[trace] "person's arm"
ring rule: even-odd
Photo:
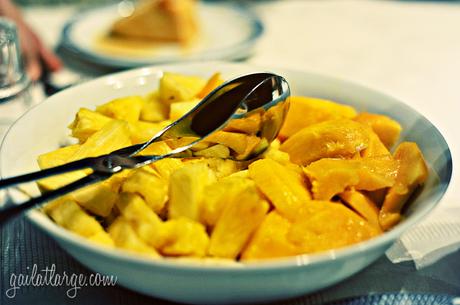
[[[37,35],[24,20],[18,8],[9,0],[0,0],[0,15],[8,18],[12,20],[16,23],[22,51],[25,62],[28,75],[34,81],[39,79],[44,69],[48,69],[51,71],[57,71],[61,66],[61,61],[52,51],[46,48]]]

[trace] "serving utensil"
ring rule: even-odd
[[[11,187],[19,184],[34,181],[69,172],[85,169],[92,169],[92,173],[76,181],[57,189],[44,193],[40,196],[18,204],[6,204],[0,207],[0,223],[15,216],[28,209],[37,206],[81,188],[107,179],[125,169],[132,169],[147,165],[164,158],[177,156],[205,138],[214,132],[223,129],[232,119],[241,119],[256,111],[262,112],[262,123],[257,134],[266,145],[249,153],[246,158],[253,158],[264,151],[268,144],[275,139],[281,127],[288,108],[288,98],[290,94],[290,89],[286,80],[281,76],[270,73],[256,73],[242,76],[229,81],[216,88],[188,113],[159,132],[147,142],[123,148],[102,156],[86,158],[43,170],[0,180],[0,189]],[[138,154],[154,142],[181,138],[191,139],[165,155],[140,155]]]

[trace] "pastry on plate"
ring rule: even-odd
[[[197,6],[196,0],[144,0],[139,2],[131,15],[120,19],[115,22],[110,31],[112,35],[130,39],[145,40],[159,42],[176,42],[187,45],[194,40],[198,33]]]

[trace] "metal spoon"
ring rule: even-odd
[[[288,98],[290,94],[290,89],[286,80],[281,76],[270,73],[256,73],[238,77],[223,84],[214,90],[207,96],[194,108],[180,119],[166,127],[145,143],[134,145],[117,150],[109,154],[96,157],[86,158],[55,167],[31,173],[0,180],[0,189],[10,187],[22,183],[29,182],[69,172],[90,168],[94,171],[87,176],[60,188],[45,193],[40,196],[19,204],[10,204],[0,208],[0,223],[32,207],[37,206],[88,185],[105,180],[125,169],[137,168],[168,157],[174,157],[188,149],[214,132],[222,129],[233,119],[241,119],[256,111],[260,112],[262,116],[262,123],[257,134],[267,145],[248,154],[246,158],[252,158],[263,152],[270,142],[274,140],[280,129],[288,108]],[[169,154],[148,156],[137,155],[153,142],[186,137],[191,140],[174,149]]]

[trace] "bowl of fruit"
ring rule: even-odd
[[[271,71],[286,77],[292,91],[283,126],[274,142],[263,143],[259,127],[269,118],[256,111],[248,113],[244,118],[231,121],[225,128],[210,135],[179,157],[163,159],[141,168],[123,171],[107,180],[76,191],[27,213],[27,218],[52,237],[71,255],[92,270],[117,277],[120,285],[145,294],[177,302],[218,304],[269,301],[302,295],[334,284],[360,271],[381,256],[400,235],[423,218],[441,199],[450,181],[452,164],[449,148],[441,134],[427,119],[400,101],[374,90],[336,78],[298,71],[275,69]],[[205,62],[143,68],[106,76],[68,89],[53,96],[30,110],[11,127],[1,146],[0,165],[2,178],[60,165],[83,158],[107,154],[120,148],[145,141],[195,107],[200,99],[225,80],[244,74],[268,69],[242,64]],[[88,175],[88,171],[82,170],[41,180],[24,188],[23,192],[35,197]],[[174,149],[174,142],[158,141],[147,148],[150,154],[164,154]],[[243,157],[256,147],[263,147],[263,152],[250,160]],[[24,200],[22,195],[12,194],[13,200]]]

